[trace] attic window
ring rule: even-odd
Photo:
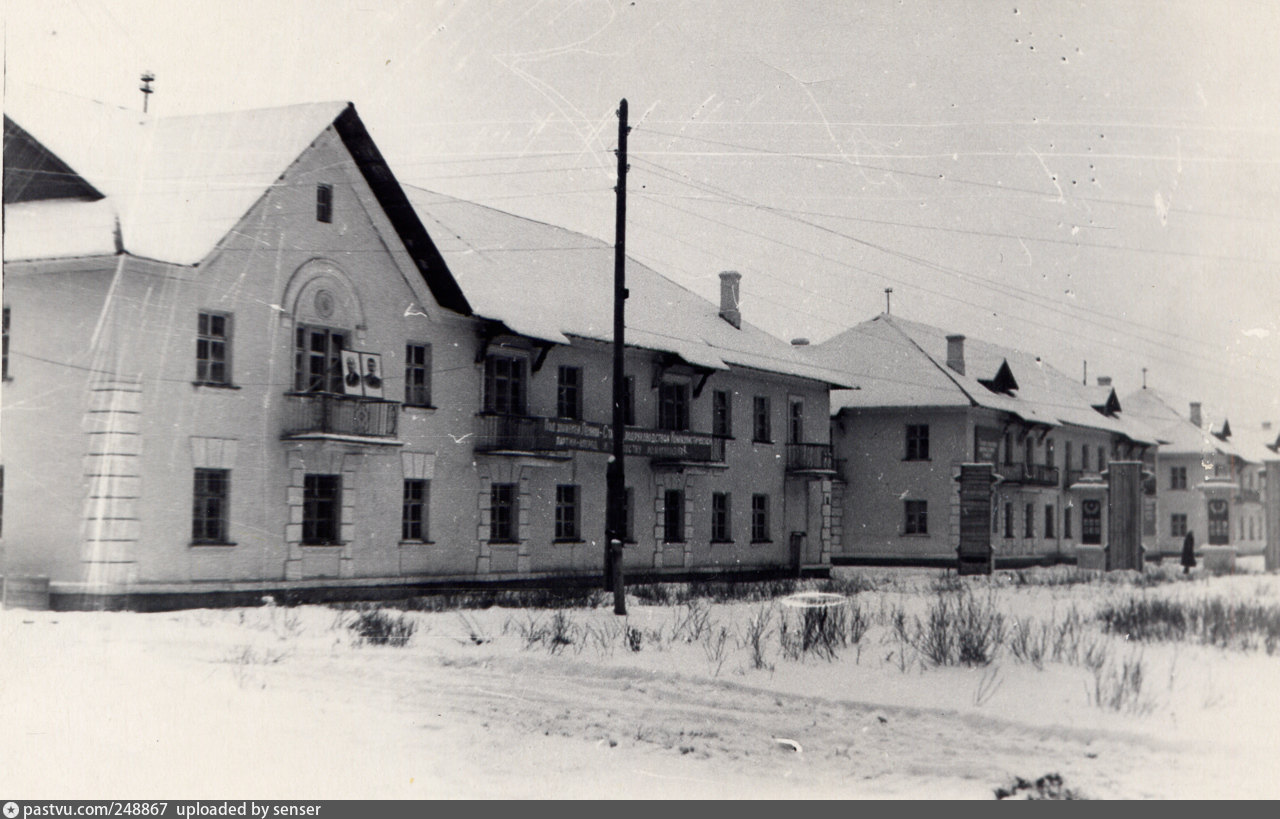
[[[316,191],[316,217],[318,222],[332,223],[332,211],[333,189],[331,184],[318,184]]]

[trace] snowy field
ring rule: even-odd
[[[705,797],[994,798],[995,789],[1057,773],[1063,789],[1091,798],[1280,798],[1280,651],[1275,635],[1236,623],[1172,640],[1148,641],[1103,629],[1099,611],[1151,604],[1276,612],[1280,605],[1280,579],[1249,558],[1236,576],[1179,578],[1173,569],[1154,570],[1168,582],[1138,582],[1131,573],[1080,583],[1074,569],[1035,570],[962,580],[929,570],[837,570],[835,587],[847,601],[825,609],[788,606],[783,587],[772,600],[630,599],[625,621],[606,607],[383,612],[414,630],[404,647],[363,642],[352,627],[360,612],[320,606],[185,611],[159,614],[0,611],[0,721],[5,733],[0,792],[6,798],[160,798],[177,799],[541,797]]]

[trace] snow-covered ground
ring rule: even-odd
[[[1184,643],[1138,643],[1103,633],[1093,614],[1101,604],[1133,597],[1216,598],[1280,605],[1280,576],[1252,572],[1141,588],[1128,582],[1019,586],[1011,574],[962,581],[976,601],[993,604],[1007,620],[1062,623],[1073,608],[1082,616],[1079,643],[1108,658],[1103,674],[1142,660],[1141,691],[1117,711],[1094,703],[1097,679],[1080,658],[1033,664],[1016,659],[1007,642],[987,667],[935,666],[894,636],[894,613],[923,618],[937,598],[938,571],[840,570],[875,587],[851,598],[870,624],[859,644],[839,647],[835,658],[783,656],[777,623],[797,624],[802,611],[776,601],[656,606],[632,598],[625,623],[607,608],[564,610],[560,645],[552,640],[555,611],[500,608],[405,615],[417,628],[406,647],[361,645],[348,626],[356,614],[321,606],[186,611],[160,614],[0,611],[0,724],[4,729],[0,793],[18,798],[127,798],[754,797],[990,798],[998,786],[1059,772],[1067,787],[1091,797],[1280,797],[1279,653]],[[757,668],[748,636],[749,621],[768,616],[770,626]]]

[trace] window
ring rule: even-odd
[[[501,543],[517,543],[516,533],[517,507],[515,483],[496,483],[491,485],[490,498],[490,542]]]
[[[1013,510],[1012,503],[1005,503],[1004,508],[1004,538],[1012,538],[1014,535]]]
[[[405,394],[404,403],[411,406],[426,407],[431,406],[431,369],[432,363],[431,348],[430,344],[410,343],[406,345],[405,366]]]
[[[717,492],[712,494],[711,542],[728,542],[732,541],[730,523],[731,518],[729,493]]]
[[[685,538],[684,527],[684,492],[680,490],[665,490],[664,497],[663,511],[664,533],[663,537],[665,543],[683,543]]]
[[[730,437],[732,433],[731,412],[731,395],[728,391],[716,390],[713,394],[713,406],[712,429],[713,434],[722,437]]]
[[[332,223],[333,188],[331,184],[318,184],[316,191],[316,217],[317,221],[325,223]]]
[[[758,543],[770,541],[769,512],[769,496],[765,494],[752,494],[752,513],[751,517],[752,541]]]
[[[925,424],[907,424],[906,429],[906,460],[929,460],[929,426]]]
[[[1072,528],[1072,516],[1071,509],[1069,506],[1064,508],[1063,517],[1063,537],[1068,540],[1073,537]]]
[[[624,424],[628,426],[635,426],[635,380],[634,376],[626,376],[624,379],[624,404],[623,408],[624,416]]]
[[[1054,505],[1049,504],[1045,506],[1044,527],[1044,538],[1055,538],[1055,510]]]
[[[788,438],[788,443],[804,443],[804,405],[802,400],[798,399],[789,399],[789,415]]]
[[[1089,471],[1089,447],[1085,444],[1081,444],[1081,470],[1086,472]]]
[[[425,542],[429,540],[428,518],[429,500],[429,481],[422,479],[405,479],[403,487],[402,522],[401,541],[412,541]]]
[[[1053,439],[1047,439],[1045,445],[1045,465],[1051,467],[1055,465],[1055,443]]]
[[[928,534],[927,523],[927,501],[919,500],[905,500],[904,505],[905,520],[904,525],[904,534]]]
[[[526,360],[520,357],[493,355],[486,358],[485,369],[485,390],[484,411],[490,413],[520,415],[526,414]]]
[[[1028,434],[1024,442],[1024,463],[1030,465],[1034,463],[1034,453],[1035,447],[1034,440],[1029,433]]]
[[[1184,466],[1170,468],[1170,483],[1169,488],[1172,490],[1185,490],[1187,487],[1187,468]]]
[[[338,331],[303,326],[296,329],[295,364],[295,390],[302,392],[318,392],[343,393],[341,354],[345,346],[345,335]]]
[[[1107,468],[1107,453],[1104,446],[1098,446],[1097,451],[1098,467],[1098,471],[1103,473]]]
[[[579,519],[579,487],[575,485],[557,485],[556,490],[555,525],[555,541],[576,541],[580,540]]]
[[[192,536],[192,541],[196,543],[227,543],[227,515],[229,488],[229,471],[224,469],[214,469],[196,468],[194,475],[194,494]]]
[[[201,384],[224,385],[230,384],[230,317],[223,314],[207,312],[199,312],[198,317],[196,361],[196,382]]]
[[[9,372],[10,330],[10,307],[3,307],[2,334],[0,338],[0,371],[0,378],[7,381],[10,377]]]
[[[1171,514],[1170,523],[1170,534],[1174,537],[1184,537],[1187,532],[1187,515],[1183,513]]]
[[[1066,441],[1064,447],[1064,469],[1070,472],[1073,468],[1073,455],[1072,442]]]
[[[753,403],[753,441],[765,443],[771,442],[770,405],[770,399],[766,396],[755,396]]]
[[[558,369],[557,392],[557,416],[562,419],[575,420],[582,420],[582,371],[581,367],[561,366]]]
[[[340,502],[341,480],[340,475],[324,474],[306,474],[304,480],[304,498],[302,543],[309,545],[336,545],[340,543],[340,523],[341,509]]]
[[[1025,506],[1024,529],[1024,536],[1027,538],[1032,538],[1035,536],[1034,529],[1034,504],[1028,502]]]
[[[663,430],[684,431],[689,430],[689,389],[687,384],[671,382],[662,382],[659,387],[658,428]]]

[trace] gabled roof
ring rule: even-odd
[[[947,366],[947,332],[939,328],[884,313],[812,348],[823,365],[844,370],[860,387],[859,391],[833,394],[832,411],[845,407],[979,406],[1011,413],[1025,421],[1052,426],[1069,424],[1121,434],[1138,443],[1154,443],[1151,432],[1123,418],[1107,416],[1094,408],[1095,398],[1087,388],[1033,355],[973,338],[964,339],[964,374]]]
[[[1221,413],[1210,410],[1203,413],[1204,427],[1198,427],[1185,415],[1175,407],[1175,400],[1157,390],[1143,388],[1125,397],[1126,414],[1136,418],[1156,433],[1162,453],[1177,454],[1197,454],[1216,453],[1238,457],[1251,462],[1259,462],[1266,459],[1265,448],[1253,446],[1246,442],[1231,441],[1229,424]],[[1222,422],[1214,423],[1216,418],[1223,418]],[[1182,406],[1190,406],[1183,401]]]
[[[72,98],[59,100],[6,98],[6,136],[30,146],[23,153],[42,157],[47,168],[58,162],[103,196],[116,221],[103,236],[102,208],[50,207],[48,201],[30,202],[29,185],[10,190],[26,177],[10,174],[6,155],[6,203],[6,216],[27,233],[7,235],[6,260],[57,258],[111,250],[174,264],[197,265],[207,257],[269,189],[328,127],[335,129],[437,299],[445,307],[467,314],[469,306],[350,102],[327,102],[192,116],[159,117]],[[60,246],[59,228],[67,222],[76,228]]]
[[[612,342],[614,246],[579,233],[412,186],[404,186],[411,203],[434,240],[477,316],[500,322],[514,333],[554,343],[572,343],[572,338]],[[795,347],[744,321],[737,329],[719,316],[719,307],[633,259],[626,258],[625,269],[627,290],[625,342],[631,346],[676,354],[688,364],[715,369],[736,365],[852,387],[842,373],[820,367],[808,358],[805,348]]]

